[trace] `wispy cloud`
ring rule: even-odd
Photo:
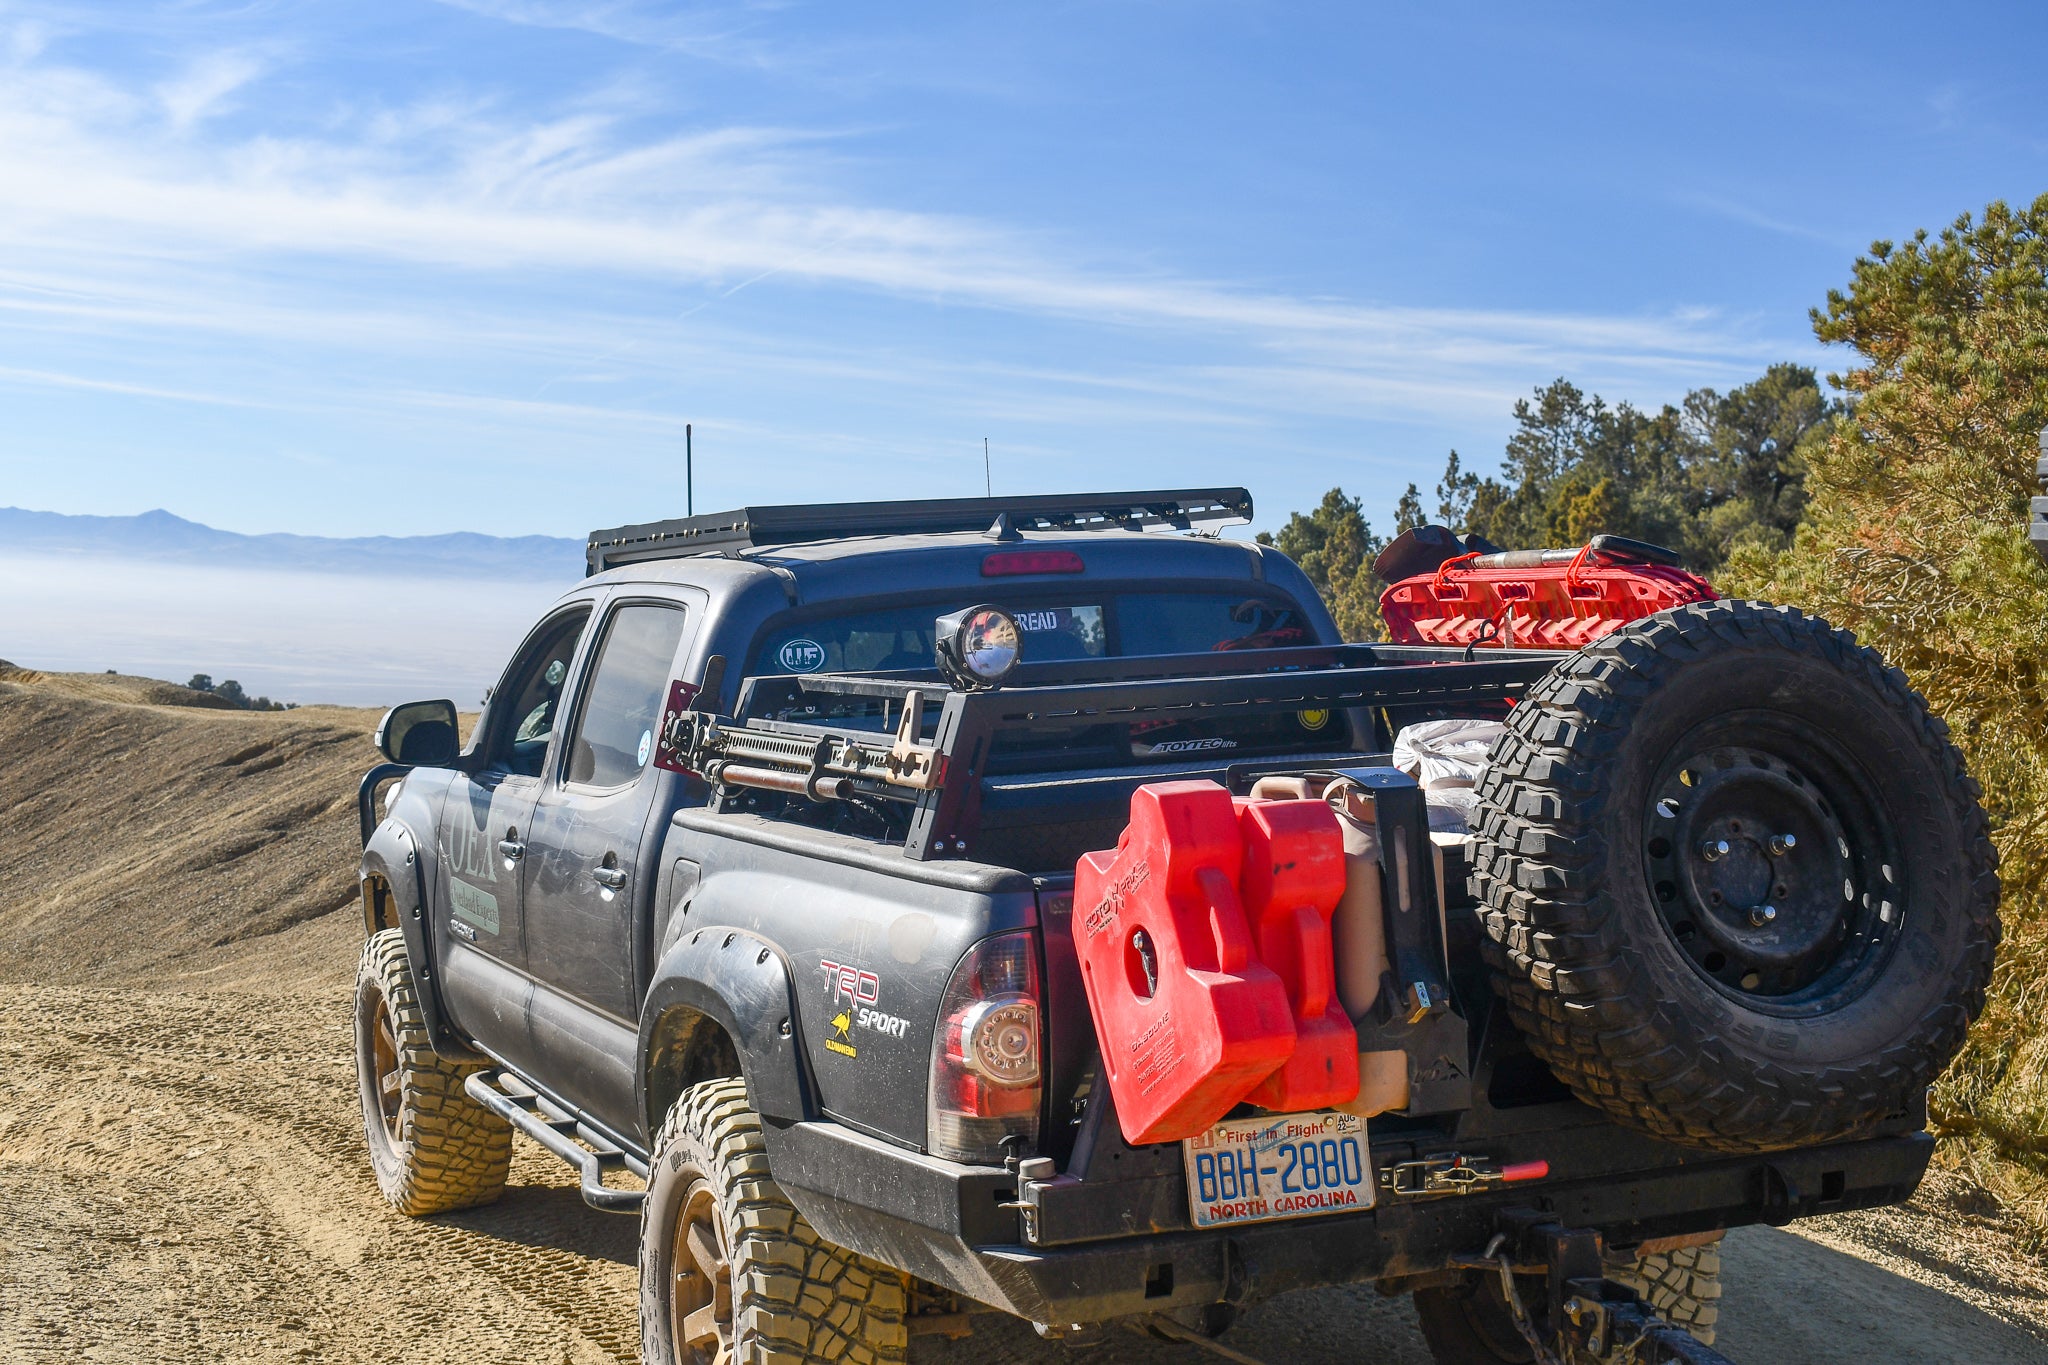
[[[183,133],[204,119],[225,111],[230,105],[230,96],[264,73],[266,63],[246,50],[204,54],[175,76],[158,84],[154,92],[173,128]]]
[[[851,202],[829,195],[831,133],[738,125],[636,137],[631,119],[598,111],[523,118],[473,104],[452,111],[445,98],[416,109],[364,111],[325,135],[264,133],[205,141],[166,138],[150,129],[146,107],[114,80],[33,58],[15,61],[0,88],[0,176],[18,210],[0,223],[0,239],[18,247],[191,259],[329,257],[383,260],[452,269],[593,272],[727,289],[762,278],[881,291],[950,304],[1080,319],[1099,326],[1212,328],[1349,366],[1391,356],[1479,366],[1532,346],[1566,354],[1695,358],[1723,354],[1742,343],[1710,318],[1541,315],[1399,308],[1278,295],[1146,270],[1074,265],[1075,251],[983,221]],[[249,53],[224,53],[191,63],[153,91],[175,131],[189,131],[266,69]],[[489,0],[493,11],[528,22],[622,23],[637,7]]]
[[[1514,395],[1560,372],[1594,385],[1617,379],[1662,393],[1742,379],[1784,352],[1753,320],[1697,309],[1640,315],[1422,307],[1277,290],[1176,271],[1073,235],[1027,230],[995,217],[907,209],[860,187],[864,129],[849,122],[779,125],[683,114],[661,89],[618,73],[537,99],[438,76],[394,94],[323,87],[318,99],[285,100],[317,44],[183,48],[171,37],[129,64],[89,65],[93,44],[0,25],[0,382],[11,388],[280,413],[250,444],[320,458],[303,429],[349,426],[397,449],[467,447],[537,463],[568,450],[615,468],[638,452],[671,447],[683,419],[835,477],[880,457],[949,469],[961,431],[1003,421],[1040,432],[1011,450],[1048,478],[1091,475],[1085,454],[1062,466],[1055,433],[1270,434],[1310,419],[1412,423],[1418,431],[1504,415]],[[631,34],[630,42],[724,44],[719,60],[745,60],[752,10],[687,11],[666,39],[657,12],[626,5],[461,0],[508,22]]]
[[[1750,204],[1720,196],[1695,192],[1675,195],[1676,201],[1688,207],[1705,211],[1724,218],[1779,235],[1826,246],[1833,251],[1852,254],[1863,246],[1847,235],[1816,228],[1767,213]]]
[[[770,51],[765,45],[747,38],[759,15],[786,7],[770,3],[738,4],[716,6],[643,4],[625,0],[437,0],[444,5],[501,22],[539,28],[582,32],[624,43],[728,61],[763,62]]]

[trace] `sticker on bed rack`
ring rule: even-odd
[[[823,646],[817,642],[806,638],[797,638],[784,643],[778,651],[778,662],[788,672],[801,674],[819,671],[826,665],[826,652]]]
[[[1297,713],[1298,720],[1305,729],[1312,731],[1319,731],[1328,725],[1331,713],[1328,709],[1304,709]]]

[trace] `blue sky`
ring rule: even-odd
[[[975,494],[987,436],[999,492],[1245,482],[1269,525],[1341,482],[1385,521],[1404,483],[1432,485],[1451,446],[1491,469],[1517,396],[1557,375],[1643,405],[1745,380],[1780,358],[1826,365],[1805,318],[1868,242],[2048,189],[2039,61],[2048,24],[2022,6],[1349,6],[1218,3],[640,5],[627,0],[53,5],[0,2],[0,504],[73,512],[171,511],[240,532],[560,534],[682,511],[682,423],[696,423],[699,509],[747,502]]]

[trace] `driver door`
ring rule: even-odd
[[[613,603],[589,651],[559,757],[551,761],[531,818],[534,850],[526,857],[523,878],[530,974],[535,982],[530,1025],[539,1046],[556,1062],[553,1071],[561,1096],[625,1133],[635,1128],[633,1073],[626,1061],[635,1055],[639,1010],[635,936],[651,915],[654,887],[648,884],[677,779],[650,764],[666,692],[688,638],[689,614],[678,601],[628,600]]]
[[[443,913],[433,932],[444,942],[442,996],[457,1025],[486,1051],[518,1069],[530,1064],[532,1050],[527,1015],[530,998],[522,875],[532,818],[560,716],[564,690],[591,616],[591,602],[574,603],[544,620],[516,654],[479,725],[475,763],[451,784],[441,817],[436,904]]]

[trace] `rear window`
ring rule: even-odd
[[[1269,599],[1236,595],[1173,593],[1138,593],[1119,596],[1120,654],[1128,656],[1192,653],[1214,650],[1296,647],[1314,643],[1298,610]]]
[[[1140,593],[1036,602],[997,602],[1016,617],[1023,637],[1024,662],[1298,646],[1313,643],[1313,635],[1298,609],[1285,601],[1236,593]],[[940,616],[976,603],[964,601],[952,604],[927,603],[815,618],[771,631],[756,655],[753,674],[886,671],[934,667],[934,624]]]

